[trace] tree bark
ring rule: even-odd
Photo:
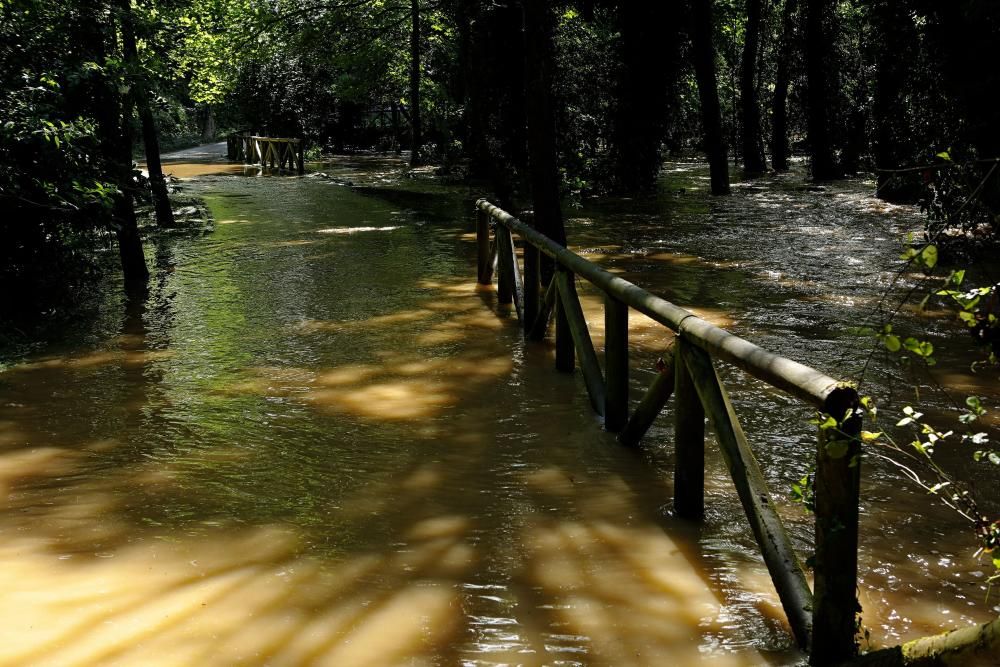
[[[806,53],[808,110],[807,114],[808,136],[812,175],[815,180],[829,180],[839,176],[834,155],[831,106],[831,61],[834,57],[832,34],[833,7],[832,0],[808,0],[806,7]]]
[[[129,2],[120,4],[122,40],[125,58],[132,72],[132,100],[139,114],[142,130],[147,169],[157,223],[162,227],[171,227],[175,224],[160,160],[160,149],[154,120],[150,104],[150,94],[142,72],[137,50],[133,15]]]
[[[626,2],[620,8],[621,51],[622,65],[620,69],[613,141],[613,154],[616,185],[626,193],[652,189],[660,166],[660,150],[667,118],[668,83],[675,66],[665,48],[677,44],[676,35],[665,34],[666,28],[672,25],[667,14],[665,3],[646,3]]]
[[[874,3],[875,39],[876,46],[875,55],[876,70],[873,100],[874,132],[873,150],[876,169],[893,169],[901,166],[902,151],[900,138],[906,136],[905,129],[908,124],[908,115],[902,100],[902,91],[908,72],[907,63],[913,53],[912,22],[906,12],[906,7],[893,0],[879,0]],[[878,172],[877,191],[880,195],[885,194],[883,188],[892,177],[890,173]],[[902,132],[895,131],[902,124]]]
[[[901,645],[868,653],[844,665],[844,667],[936,667],[967,665],[995,665],[1000,652],[1000,616],[996,619],[982,625],[958,629],[938,635],[920,638]]]
[[[410,61],[409,84],[411,134],[411,150],[410,163],[412,167],[420,164],[420,151],[422,144],[422,129],[420,105],[421,63],[420,34],[420,13],[419,0],[410,0],[410,16],[411,20],[410,41]]]
[[[789,154],[787,120],[787,102],[790,77],[790,62],[794,51],[795,37],[795,16],[799,0],[785,0],[782,12],[782,40],[776,65],[775,86],[772,103],[772,130],[771,143],[772,165],[776,171],[784,171],[788,169],[788,158]]]
[[[109,179],[117,186],[118,192],[112,195],[112,222],[118,244],[126,291],[131,295],[143,294],[147,289],[149,276],[135,214],[132,193],[134,182],[132,171],[132,147],[131,124],[123,118],[119,82],[104,74],[94,85],[94,105],[98,136]],[[110,13],[98,6],[91,6],[83,13],[92,19],[82,32],[82,39],[99,62],[114,54],[113,37],[115,33],[115,12]]]
[[[762,14],[762,0],[746,0],[747,18],[740,76],[743,160],[744,172],[751,176],[758,175],[766,171],[766,165],[760,128],[760,114],[756,83],[757,59],[759,49]]]
[[[529,177],[534,208],[535,228],[561,245],[566,246],[566,236],[561,212],[555,126],[552,98],[552,82],[555,63],[554,54],[555,17],[547,0],[526,0],[523,5],[525,48],[525,94],[529,160]]]
[[[730,193],[726,143],[723,137],[721,111],[718,94],[713,33],[712,0],[692,0],[692,54],[699,93],[705,148],[710,163],[711,181],[711,193],[717,195]]]
[[[205,106],[203,114],[203,122],[201,136],[202,143],[207,143],[213,141],[216,136],[216,123],[213,110],[211,106]]]

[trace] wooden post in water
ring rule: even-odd
[[[560,294],[561,288],[561,282],[557,278],[564,273],[568,276],[568,280],[572,282],[573,274],[565,272],[560,266],[553,278],[553,283],[556,287],[555,298],[556,321],[555,340],[555,364],[558,371],[573,373],[575,366],[575,353],[572,335],[564,304]]]
[[[679,346],[680,356],[690,373],[703,407],[710,420],[746,515],[798,645],[804,649],[809,646],[812,627],[813,596],[790,539],[770,498],[765,480],[737,418],[735,411],[707,353],[693,344],[686,344],[683,338]]]
[[[813,632],[810,659],[811,665],[835,665],[854,658],[858,651],[856,636],[858,631],[857,615],[861,610],[857,597],[857,565],[861,448],[860,434],[862,425],[857,392],[852,387],[842,386],[833,390],[826,399],[825,413],[837,420],[837,427],[820,428],[814,487],[815,509],[815,546]]]
[[[477,249],[478,271],[478,283],[484,285],[489,285],[492,281],[492,257],[490,247],[490,233],[489,218],[488,214],[477,207],[476,212],[476,227]]]
[[[597,356],[592,343],[576,289],[573,273],[559,272],[556,276],[559,292],[559,301],[568,325],[591,404],[595,412],[603,416],[605,408],[605,391],[604,380]]]
[[[536,316],[535,321],[528,335],[529,340],[539,341],[543,340],[546,336],[551,319],[552,312],[558,299],[557,282],[554,275],[549,283],[539,304],[539,310]]]
[[[540,262],[540,254],[538,248],[529,243],[525,243],[523,252],[524,264],[523,286],[524,290],[523,317],[523,326],[525,333],[530,333],[540,312],[540,287],[541,283]]]
[[[681,357],[681,347],[689,344],[679,337],[675,341],[675,355],[673,360],[675,429],[674,508],[675,514],[682,518],[700,521],[704,515],[705,414],[689,370]]]
[[[495,240],[497,255],[497,296],[499,304],[509,304],[513,302],[514,280],[512,273],[512,268],[507,259],[508,246],[504,239],[505,234],[509,236],[510,232],[504,227],[498,225],[495,230]]]
[[[628,419],[629,367],[628,356],[628,306],[610,295],[605,296],[605,360],[606,390],[604,414],[605,418],[605,429],[612,432],[618,432],[625,426]]]
[[[501,271],[501,277],[505,276],[510,292],[510,296],[515,308],[516,313],[519,319],[523,320],[523,288],[512,235],[506,227],[498,226],[495,232],[495,236],[500,250],[499,256]]]

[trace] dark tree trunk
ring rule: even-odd
[[[692,55],[699,93],[705,148],[710,164],[712,195],[728,194],[730,190],[726,144],[723,136],[721,111],[718,94],[713,33],[712,0],[692,0]]]
[[[472,47],[470,99],[469,103],[472,164],[472,174],[489,178],[498,206],[515,211],[519,194],[523,192],[528,172],[527,125],[525,105],[524,18],[521,6],[516,2],[492,4],[482,9],[476,21]],[[519,51],[517,56],[511,56],[511,49]]]
[[[107,176],[118,188],[118,192],[112,195],[112,222],[118,244],[126,291],[132,295],[142,294],[147,290],[149,276],[135,214],[132,193],[134,186],[132,170],[132,147],[131,124],[122,114],[123,105],[119,90],[120,82],[103,74],[93,85],[93,101],[97,131]],[[115,14],[97,2],[89,4],[82,14],[86,19],[81,31],[83,46],[99,62],[114,54]]]
[[[766,165],[760,127],[760,113],[756,82],[757,62],[760,40],[763,0],[747,0],[747,18],[740,76],[743,161],[745,174],[752,176],[762,174],[766,169]]]
[[[211,106],[206,106],[202,113],[202,119],[201,139],[202,143],[207,143],[213,141],[216,136],[216,124],[213,110]],[[273,118],[271,122],[273,124]]]
[[[1000,15],[995,1],[971,0],[951,0],[947,2],[929,3],[927,34],[933,42],[943,75],[938,83],[954,101],[964,121],[963,129],[954,128],[945,140],[950,142],[957,138],[956,144],[968,142],[981,160],[1000,157],[1000,109],[994,98],[1000,86],[1000,69],[995,66],[996,48],[1000,40]]]
[[[908,110],[904,104],[902,93],[908,80],[909,64],[914,56],[916,41],[912,21],[908,15],[906,6],[894,0],[877,0],[873,4],[874,35],[875,51],[873,58],[876,67],[873,96],[873,111],[874,129],[873,152],[876,169],[894,169],[902,166],[901,162],[906,156],[905,146],[909,121]],[[876,192],[880,197],[889,194],[885,188],[892,174],[878,171]]]
[[[488,123],[488,113],[486,81],[489,76],[489,13],[482,10],[477,0],[459,0],[463,7],[462,12],[468,22],[468,42],[465,60],[461,63],[465,94],[464,117],[465,135],[463,139],[463,149],[469,160],[469,176],[473,179],[486,179],[490,172],[489,162],[490,158],[485,134]]]
[[[614,170],[618,187],[627,193],[652,189],[660,167],[661,157],[660,150],[667,118],[668,86],[675,64],[672,58],[663,56],[667,48],[677,44],[676,34],[670,34],[666,28],[673,25],[668,19],[665,3],[642,3],[628,2],[621,6],[620,13],[622,67],[619,72],[618,106],[616,111],[613,141]]]
[[[393,148],[397,156],[401,151],[401,144],[400,119],[399,108],[397,103],[394,99],[391,103],[391,117],[393,136]]]
[[[534,211],[534,226],[541,232],[562,245],[566,245],[566,236],[561,212],[555,131],[552,84],[555,64],[554,47],[555,18],[549,2],[541,0],[526,0],[523,7],[525,48],[524,52],[526,113],[530,180]]]
[[[420,164],[420,151],[422,144],[422,131],[420,103],[421,64],[420,33],[420,15],[419,0],[410,0],[410,16],[411,20],[410,41],[410,60],[409,83],[411,134],[411,152],[410,163],[412,167]]]
[[[145,82],[137,51],[133,16],[131,12],[130,4],[126,2],[121,4],[121,28],[124,54],[132,74],[132,98],[140,118],[150,187],[157,223],[163,227],[173,227],[174,220],[161,164],[159,143],[150,103],[150,92]]]
[[[846,140],[843,147],[839,170],[841,174],[855,174],[859,171],[861,164],[861,159],[867,144],[867,129],[866,124],[867,116],[863,108],[859,106],[853,109],[847,117]]]
[[[788,170],[788,158],[789,154],[787,120],[787,102],[790,77],[790,65],[795,43],[795,16],[798,5],[797,0],[785,0],[782,12],[782,34],[780,48],[776,65],[775,88],[772,103],[772,125],[771,148],[773,168],[778,171]]]
[[[808,0],[806,7],[806,55],[808,108],[807,113],[808,138],[812,175],[815,180],[829,180],[839,176],[834,154],[831,105],[833,101],[831,78],[832,61],[834,57],[833,40],[833,0]]]

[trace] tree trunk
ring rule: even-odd
[[[834,57],[832,35],[833,7],[832,0],[808,0],[806,7],[806,53],[808,110],[807,114],[808,136],[812,175],[815,180],[830,180],[838,176],[833,146],[831,103],[831,61]]]
[[[619,71],[618,99],[613,138],[613,158],[616,184],[625,192],[634,192],[652,189],[660,166],[660,150],[667,118],[668,84],[675,67],[665,47],[677,45],[676,34],[665,34],[665,27],[671,26],[664,3],[643,3],[627,2],[621,6],[619,13],[620,21],[622,66]]]
[[[410,61],[409,84],[411,134],[411,150],[410,163],[412,167],[420,164],[420,151],[422,144],[422,132],[420,102],[421,67],[420,32],[420,15],[419,0],[410,0],[411,27],[410,34]]]
[[[775,87],[772,104],[772,131],[771,142],[772,166],[777,171],[784,171],[788,169],[788,158],[789,154],[787,122],[787,103],[790,75],[790,62],[794,50],[795,38],[795,16],[798,4],[797,0],[785,0],[782,15],[782,31],[781,44],[776,65]]]
[[[141,123],[149,181],[157,222],[160,227],[173,227],[174,220],[160,160],[160,149],[154,120],[150,104],[150,94],[142,72],[137,50],[133,16],[129,2],[121,4],[121,27],[124,55],[132,74],[132,98],[139,115]]]
[[[132,195],[134,184],[132,172],[132,147],[131,124],[122,114],[122,102],[119,90],[120,82],[105,75],[96,84],[94,90],[94,106],[99,140],[109,179],[117,186],[118,192],[112,195],[112,222],[118,244],[126,291],[130,294],[141,294],[147,290],[149,275],[139,234]],[[82,36],[84,42],[91,41],[83,48],[91,48],[96,58],[101,60],[113,54],[113,37],[115,33],[115,12],[107,14],[98,7],[93,7],[83,13],[94,20],[84,30]],[[102,25],[101,20],[106,20],[108,24]]]
[[[477,77],[474,105],[480,115],[479,154],[486,158],[485,166],[500,205],[512,210],[516,209],[519,196],[525,189],[525,180],[529,179],[526,98],[526,66],[523,51],[525,47],[524,12],[517,2],[504,4],[496,3],[483,11],[483,20],[478,21],[483,37],[476,49],[484,67]],[[521,50],[519,57],[510,57],[510,47]]]
[[[902,138],[907,136],[905,128],[909,126],[908,111],[903,102],[902,93],[909,69],[907,64],[913,56],[914,40],[912,21],[907,14],[906,7],[893,0],[879,0],[874,4],[875,38],[875,61],[876,67],[873,100],[874,132],[873,151],[876,169],[893,169],[901,166],[900,161],[903,157],[901,148]],[[884,189],[892,175],[884,172],[878,172],[877,193],[881,196],[887,193]]]
[[[206,106],[204,110],[201,138],[202,143],[208,143],[213,141],[216,136],[216,124],[213,110],[211,106]]]
[[[692,55],[699,93],[705,148],[710,163],[711,181],[711,193],[717,195],[730,193],[726,143],[723,137],[721,111],[718,94],[713,36],[712,0],[692,0]]]
[[[757,59],[759,49],[762,15],[762,0],[747,0],[747,19],[740,77],[743,157],[744,172],[751,176],[758,175],[766,171],[766,165],[760,128],[760,114],[756,83]]]
[[[526,115],[529,161],[529,177],[534,208],[534,227],[561,245],[566,246],[566,236],[561,212],[559,187],[560,179],[557,163],[556,137],[552,97],[552,82],[555,63],[554,54],[555,17],[548,1],[538,0],[526,0],[523,5],[523,13],[525,44],[524,54]]]

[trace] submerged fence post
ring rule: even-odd
[[[537,247],[526,241],[523,250],[524,265],[523,286],[524,291],[523,316],[523,327],[525,332],[529,333],[533,327],[540,311],[540,286],[541,282],[540,263],[540,253]]]
[[[835,665],[857,656],[858,614],[861,610],[857,597],[858,541],[861,451],[860,437],[862,422],[857,392],[852,387],[842,386],[833,390],[825,401],[824,412],[833,419],[821,425],[819,433],[814,486],[815,516],[815,543],[813,637],[810,653],[810,665]]]
[[[574,372],[575,362],[575,349],[569,322],[560,292],[559,283],[557,279],[558,273],[553,277],[557,290],[555,301],[556,320],[555,335],[555,363],[557,370],[570,373]],[[572,281],[573,275],[569,273],[569,280]],[[561,266],[556,271],[564,271]]]
[[[476,219],[477,258],[478,262],[478,283],[484,285],[489,285],[492,281],[492,256],[490,248],[490,236],[489,217],[487,213],[478,207],[477,201]]]
[[[605,296],[605,382],[606,386],[605,403],[605,427],[608,431],[617,432],[623,429],[628,419],[629,378],[628,345],[628,306],[610,295]]]
[[[676,515],[685,519],[702,520],[704,512],[705,413],[690,372],[681,355],[682,347],[688,344],[679,335],[675,340],[673,361],[675,429],[674,509]]]

